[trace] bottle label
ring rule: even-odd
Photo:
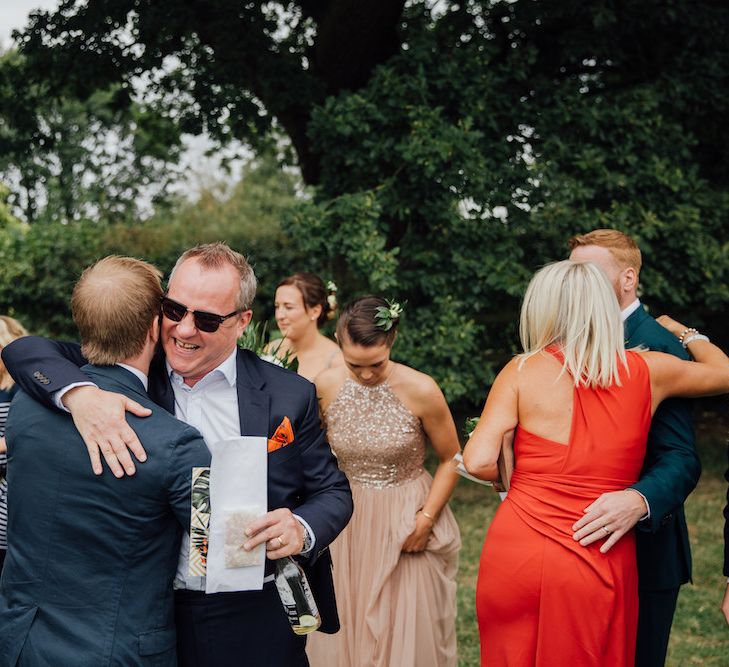
[[[281,559],[289,561],[284,563],[277,562],[277,572],[275,581],[279,595],[293,630],[297,634],[302,635],[307,634],[317,629],[321,623],[320,615],[306,577],[300,566],[290,559]]]

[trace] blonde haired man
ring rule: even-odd
[[[107,664],[177,666],[172,586],[182,535],[189,525],[191,468],[209,465],[210,455],[199,433],[152,403],[146,394],[147,376],[159,336],[160,273],[153,266],[132,258],[106,257],[84,272],[73,291],[72,310],[89,364],[83,370],[99,388],[125,395],[151,416],[141,419],[130,415],[129,420],[151,457],[139,475],[121,482],[108,473],[97,478],[90,469],[82,440],[69,416],[35,402],[24,392],[17,397],[8,420],[7,437],[9,456],[9,548],[0,588],[0,662],[7,666],[68,665],[95,667]],[[33,376],[40,385],[50,384],[51,369],[36,369]]]
[[[586,508],[584,518],[575,524],[575,536],[583,546],[604,538],[603,550],[607,550],[628,531],[636,527],[640,603],[636,660],[636,667],[657,667],[664,664],[672,621],[680,586],[691,579],[691,556],[683,503],[697,483],[701,472],[700,462],[695,449],[691,402],[684,399],[671,399],[660,405],[653,418],[648,440],[646,459],[640,480],[629,489],[604,495]],[[571,260],[592,262],[604,271],[614,288],[622,313],[627,348],[639,346],[689,359],[689,355],[675,336],[659,325],[643,308],[637,295],[642,259],[640,249],[631,237],[615,229],[599,229],[572,238],[569,243]],[[613,529],[608,537],[602,529],[608,522]]]

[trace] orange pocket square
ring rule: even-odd
[[[281,423],[276,430],[273,435],[268,441],[267,453],[270,453],[293,442],[294,438],[293,430],[290,421],[288,417],[284,417]]]

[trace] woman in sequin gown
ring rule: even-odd
[[[511,361],[497,376],[478,425],[464,451],[464,463],[470,473],[488,480],[496,478],[498,454],[504,434],[516,428],[514,443],[515,465],[508,494],[490,525],[481,556],[476,598],[481,646],[481,664],[488,667],[550,667],[560,665],[587,667],[630,667],[634,664],[638,611],[637,566],[633,531],[601,518],[589,537],[575,541],[574,526],[584,515],[584,510],[604,493],[626,489],[637,481],[642,466],[651,416],[660,402],[668,396],[694,396],[729,391],[729,359],[708,341],[696,340],[688,346],[695,361],[689,362],[664,353],[625,351],[618,303],[609,281],[594,264],[566,261],[547,266],[535,275],[525,295],[521,321],[523,354]],[[668,318],[659,321],[677,335],[686,328]]]
[[[377,307],[389,307],[383,299],[365,296],[347,305],[340,316],[336,333],[347,366],[327,370],[316,379],[330,444],[351,484],[355,508],[352,521],[332,545],[333,571],[341,629],[336,635],[311,635],[307,651],[312,667],[456,667],[455,629],[457,560],[460,543],[458,527],[447,503],[458,478],[450,462],[459,448],[455,426],[442,393],[431,377],[389,359],[398,319],[387,332],[375,325]],[[426,438],[432,443],[440,462],[433,478],[423,467]]]

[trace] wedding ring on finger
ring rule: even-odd
[[[278,540],[279,546],[278,548],[282,548],[286,546],[287,542],[283,540],[282,536],[278,536],[276,539]]]
[[[611,530],[606,527],[608,526],[603,526],[602,529],[606,534],[606,535],[610,535],[612,531]]]

